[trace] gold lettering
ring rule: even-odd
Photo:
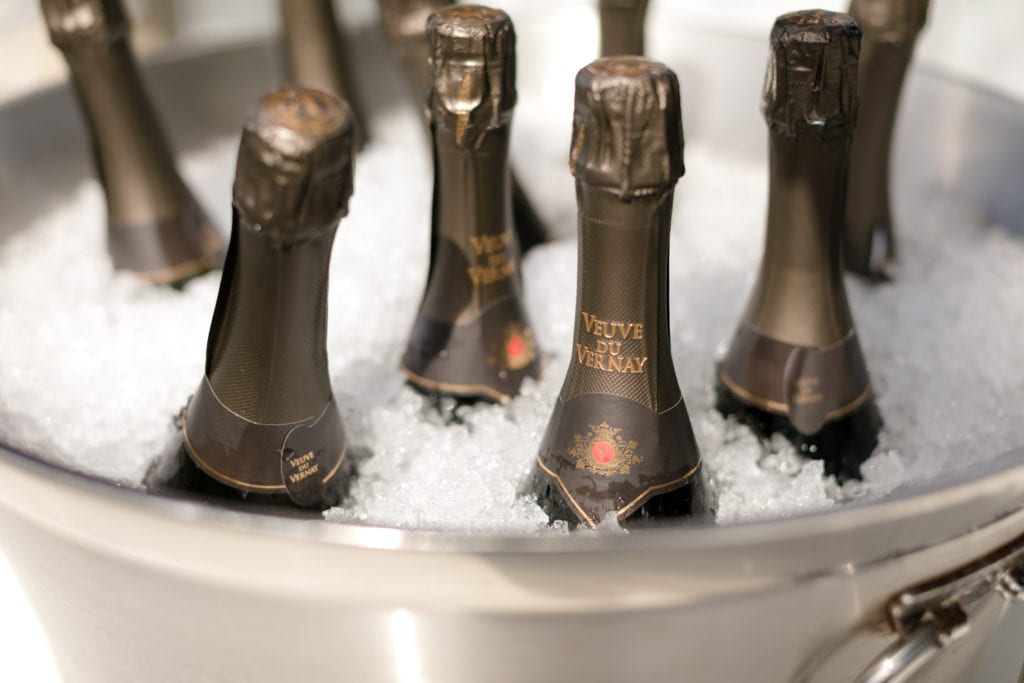
[[[311,467],[307,467],[296,473],[289,475],[289,481],[294,484],[300,482],[319,471],[319,463],[315,463]]]
[[[808,377],[806,378],[798,378],[796,384],[797,392],[793,399],[794,403],[798,405],[804,405],[813,403],[817,403],[823,400],[824,396],[819,390],[820,382],[818,377]]]
[[[307,466],[309,462],[315,457],[314,453],[311,451],[303,455],[289,461],[293,469],[302,469]]]
[[[510,277],[516,270],[516,262],[508,253],[507,249],[511,240],[511,233],[506,232],[495,235],[479,235],[469,237],[470,245],[475,255],[482,260],[480,265],[474,265],[467,268],[467,273],[474,286],[491,285]]]
[[[626,374],[640,374],[645,371],[648,357],[635,357],[618,355],[621,350],[621,343],[614,343],[597,340],[595,350],[580,343],[575,344],[578,364],[608,372],[616,372]]]
[[[495,284],[511,276],[515,271],[515,262],[508,259],[504,254],[490,259],[490,265],[484,266],[475,266],[467,268],[467,273],[472,282],[475,286]]]
[[[630,339],[643,340],[643,324],[638,322],[628,323],[605,321],[600,319],[585,311],[581,312],[586,331],[592,335],[609,339],[620,338],[624,340]]]
[[[487,254],[493,254],[504,250],[510,242],[510,233],[502,233],[497,235],[488,235],[472,236],[469,238],[471,246],[478,257]]]

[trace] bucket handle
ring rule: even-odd
[[[951,644],[960,641],[971,633],[970,615],[999,594],[1009,602],[1024,603],[1024,535],[981,559],[934,580],[903,591],[888,602],[885,609],[888,623],[884,625],[900,638],[874,659],[862,673],[854,679],[858,683],[910,683],[924,666],[937,657]],[[814,681],[829,657],[817,658],[817,664],[796,679],[802,681]]]
[[[944,647],[966,635],[969,631],[966,615],[958,609],[964,618],[956,627],[948,631],[930,614],[925,618],[909,633],[877,657],[861,675],[856,679],[857,683],[909,683],[920,669],[942,651]]]

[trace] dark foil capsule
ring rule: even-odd
[[[707,512],[709,503],[700,456],[674,369],[669,333],[668,276],[669,236],[675,184],[684,172],[680,95],[676,75],[662,64],[637,57],[600,59],[581,70],[577,77],[571,168],[576,179],[579,225],[577,301],[572,360],[538,452],[536,468],[528,486],[551,517],[595,527],[611,512],[620,519],[681,516]]]
[[[724,414],[737,416],[765,437],[777,432],[789,438],[807,456],[825,459],[826,472],[844,478],[859,477],[859,467],[874,449],[881,424],[845,290],[841,259],[847,167],[851,135],[857,115],[857,62],[861,31],[848,15],[818,10],[781,15],[774,25],[762,106],[769,129],[770,190],[764,254],[757,279],[746,310],[731,345],[718,370],[718,407]]]
[[[176,436],[146,478],[151,489],[166,492],[185,492],[207,498],[318,509],[338,504],[347,486],[345,431],[331,390],[325,344],[330,253],[339,219],[345,215],[352,190],[353,117],[346,104],[331,95],[310,89],[286,88],[267,94],[244,124],[233,191],[233,225],[230,245],[209,335],[204,377],[180,416]]]
[[[108,212],[108,247],[115,269],[135,272],[141,279],[158,284],[178,285],[221,264],[224,242],[176,171],[172,153],[140,77],[128,42],[129,24],[119,0],[42,0],[42,8],[52,41],[62,51],[69,66],[72,84],[86,121],[97,172],[105,194]]]

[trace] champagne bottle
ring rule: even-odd
[[[336,504],[345,491],[345,432],[330,386],[325,345],[329,260],[338,221],[345,213],[352,190],[353,116],[345,104],[331,95],[308,89],[286,88],[267,94],[244,124],[233,191],[233,226],[226,263],[209,334],[204,378],[179,417],[177,434],[146,480],[157,491],[185,491],[198,496],[321,509]]]
[[[601,43],[600,52],[602,56],[631,55],[643,55],[645,51],[645,22],[648,0],[599,0],[599,10],[601,34]]]
[[[668,255],[674,188],[684,171],[680,94],[676,75],[664,65],[638,57],[598,59],[577,75],[573,139],[570,166],[575,177],[579,217],[578,286],[573,348],[569,369],[540,446],[531,488],[551,517],[595,527],[612,511],[619,519],[665,517],[705,512],[708,503],[700,456],[671,359],[668,293]]]
[[[430,128],[430,118],[429,109],[426,105],[433,79],[425,31],[427,20],[433,12],[454,5],[453,0],[379,0],[383,27],[417,103],[422,107],[428,132]],[[512,178],[512,206],[514,227],[520,250],[525,253],[529,249],[550,239],[548,230],[513,173]]]
[[[354,115],[356,149],[361,149],[365,140],[366,122],[349,65],[350,56],[343,39],[331,0],[280,0],[288,79],[292,84],[315,89],[335,95],[348,103]]]
[[[63,52],[70,70],[72,84],[87,123],[97,172],[105,194],[108,212],[108,247],[115,269],[135,272],[140,278],[154,283],[179,285],[188,279],[218,266],[223,256],[223,241],[177,173],[172,155],[141,80],[128,43],[129,24],[119,0],[42,0],[42,8],[52,41]]]
[[[845,221],[844,264],[848,270],[875,279],[887,279],[890,265],[897,256],[890,198],[890,154],[894,124],[904,77],[911,60],[916,40],[926,21],[928,0],[851,0],[850,13],[863,31],[859,65],[859,92],[860,110],[851,148]]]
[[[719,367],[718,407],[725,415],[735,415],[764,436],[778,432],[789,438],[804,455],[824,459],[826,472],[842,479],[859,476],[859,466],[873,451],[881,424],[845,291],[841,263],[842,229],[850,140],[857,113],[857,65],[860,31],[849,15],[820,11],[805,11],[781,15],[774,24],[762,106],[769,130],[770,189],[764,254],[757,279],[745,313],[728,352]]]
[[[433,81],[429,100],[435,164],[435,180],[430,268],[426,288],[401,365],[412,384],[425,392],[471,399],[507,400],[517,394],[524,378],[538,376],[539,364],[534,338],[522,307],[518,250],[511,226],[508,158],[511,114],[516,100],[514,34],[512,24],[505,12],[466,4],[441,10],[430,16],[427,32],[432,57]]]

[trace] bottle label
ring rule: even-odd
[[[855,331],[851,330],[841,341],[827,347],[811,348],[784,343],[762,335],[745,322],[738,331],[727,356],[719,366],[719,377],[727,389],[743,402],[771,413],[787,416],[794,427],[804,435],[816,434],[827,423],[838,419],[855,410],[870,397],[871,389],[866,367]]]
[[[421,313],[415,322],[401,366],[411,382],[426,390],[462,396],[478,396],[504,402],[516,395],[523,379],[539,375],[539,359],[533,332],[525,322],[525,315],[518,297],[509,296],[499,301],[468,322],[461,324],[442,321]]]
[[[672,203],[672,191],[627,202],[584,183],[577,184],[581,196],[579,245],[580,251],[576,318],[570,367],[560,395],[565,402],[588,394],[613,395],[633,400],[656,412],[668,410],[678,402],[680,393],[671,358],[668,324],[659,324],[663,301],[668,297],[663,278],[663,258],[668,249],[668,224]]]
[[[702,463],[683,400],[660,414],[633,400],[604,394],[587,394],[565,401],[559,398],[537,456],[540,469],[554,480],[563,495],[582,523],[594,528],[611,512],[624,519],[654,496],[667,493],[692,483]]]
[[[285,424],[260,424],[251,422],[231,411],[218,398],[205,377],[200,387],[187,406],[181,427],[185,447],[196,465],[214,479],[240,490],[268,494],[288,494],[299,506],[319,506],[326,500],[345,457],[346,440],[340,414],[332,397],[320,414],[301,421]]]

